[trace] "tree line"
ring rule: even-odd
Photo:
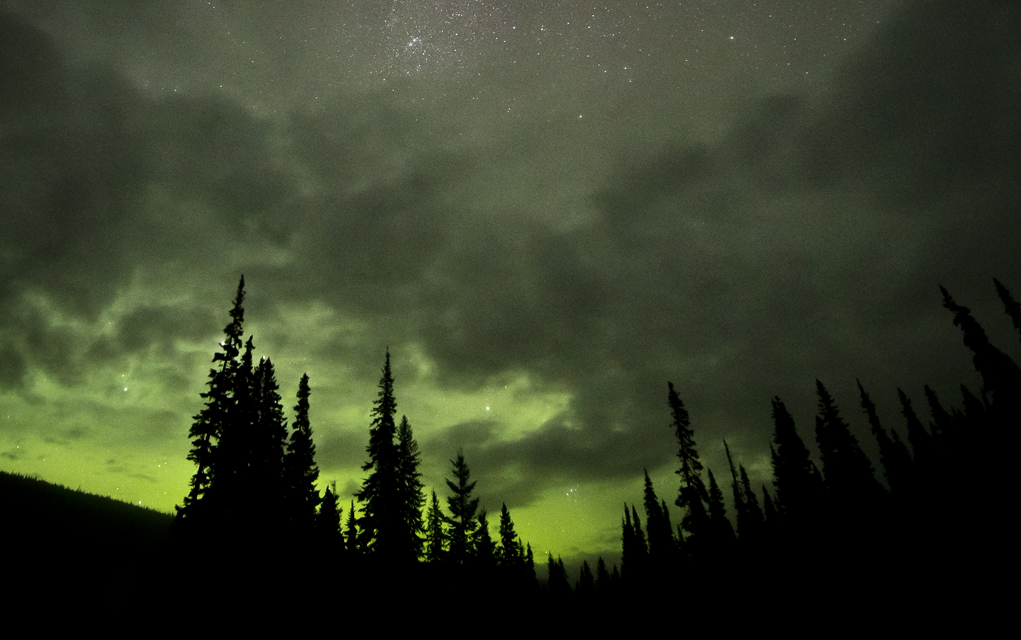
[[[646,472],[643,500],[645,527],[634,504],[625,504],[621,523],[622,568],[610,576],[594,580],[585,565],[580,579],[590,581],[586,593],[646,599],[687,589],[687,600],[724,609],[738,603],[748,607],[755,592],[761,606],[756,615],[787,614],[797,601],[803,617],[811,610],[835,612],[861,606],[860,616],[877,611],[877,607],[917,607],[938,618],[991,594],[996,584],[989,579],[995,568],[1013,566],[1007,516],[1017,430],[1021,424],[1021,371],[1014,360],[991,343],[978,321],[942,287],[943,304],[961,331],[982,383],[977,393],[961,383],[961,405],[948,408],[929,385],[923,386],[930,419],[925,424],[904,389],[896,389],[904,433],[881,422],[870,394],[858,380],[858,401],[879,451],[879,471],[862,449],[823,382],[817,380],[818,413],[813,426],[820,464],[816,465],[783,400],[772,398],[771,483],[755,491],[743,464],[735,465],[725,440],[734,520],[730,520],[723,490],[713,472],[701,463],[689,416],[672,383],[668,383],[667,400],[677,441],[679,488],[674,504],[681,509],[681,522],[673,527],[665,500],[659,499]],[[1021,333],[1021,307],[998,280],[993,282],[1015,329]],[[756,592],[748,583],[758,575],[769,587]]]
[[[721,601],[750,602],[754,589],[740,583],[758,575],[767,577],[773,588],[760,603],[770,611],[783,606],[781,595],[817,601],[833,593],[892,598],[896,589],[906,590],[912,598],[940,600],[950,579],[975,578],[976,563],[999,563],[1006,544],[1003,504],[1009,485],[1009,461],[1021,416],[1021,368],[991,343],[967,307],[959,306],[942,287],[943,303],[962,333],[982,382],[977,392],[961,384],[961,406],[948,408],[928,385],[923,388],[931,419],[925,424],[903,389],[895,390],[903,419],[902,431],[881,423],[870,395],[858,381],[859,403],[879,451],[879,473],[858,442],[824,384],[816,380],[818,411],[813,430],[820,458],[817,466],[782,399],[772,398],[771,483],[756,490],[744,465],[734,461],[726,441],[731,516],[720,480],[701,461],[689,414],[672,382],[667,385],[667,405],[677,442],[679,488],[673,501],[681,520],[674,526],[666,500],[658,496],[646,471],[641,508],[625,504],[621,521],[621,564],[610,569],[601,556],[594,572],[586,561],[572,587],[562,560],[548,556],[545,595],[566,602],[599,604],[607,599],[649,601],[684,594],[690,605],[722,607]],[[486,584],[501,584],[505,594],[538,594],[532,547],[519,538],[506,505],[502,506],[495,541],[461,450],[452,461],[445,512],[434,489],[427,504],[420,471],[421,453],[406,415],[399,421],[388,351],[372,412],[364,480],[344,519],[335,485],[320,496],[309,412],[309,376],[299,380],[293,423],[288,427],[270,359],[253,360],[253,338],[242,339],[244,282],[241,278],[221,347],[214,355],[203,409],[193,418],[190,459],[197,467],[174,525],[176,537],[204,553],[228,550],[250,558],[287,540],[313,540],[323,556],[365,575],[432,567],[426,578],[451,585],[468,572]],[[1021,331],[1021,308],[999,281],[993,281],[1016,330]]]

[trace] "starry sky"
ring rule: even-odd
[[[815,379],[824,381],[867,451],[875,453],[857,402],[856,377],[870,392],[888,426],[899,427],[898,385],[924,407],[923,384],[958,405],[960,382],[979,388],[969,354],[941,301],[939,283],[976,314],[996,344],[1015,357],[1019,344],[992,286],[994,276],[1021,298],[1021,8],[1016,2],[929,0],[598,2],[575,0],[294,0],[287,2],[0,0],[0,468],[167,511],[183,499],[192,472],[187,435],[241,273],[247,278],[246,333],[254,336],[256,355],[272,357],[289,414],[301,374],[311,376],[313,425],[323,486],[335,479],[346,503],[361,483],[372,406],[387,348],[391,351],[399,414],[407,414],[423,452],[424,482],[445,496],[451,460],[461,447],[493,523],[503,501],[540,561],[549,550],[567,559],[618,554],[622,505],[640,501],[644,468],[667,503],[676,496],[675,441],[666,400],[669,379],[688,408],[703,462],[726,478],[723,438],[758,486],[769,480],[770,399],[783,398],[807,442],[814,442]]]

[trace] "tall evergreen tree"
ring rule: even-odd
[[[404,539],[403,552],[408,559],[417,559],[422,553],[424,529],[422,519],[422,508],[424,504],[423,486],[418,468],[420,464],[420,455],[418,443],[413,436],[411,427],[406,416],[403,416],[397,432],[398,464],[398,494],[397,501],[401,510],[402,534]]]
[[[647,558],[648,552],[648,546],[647,539],[642,527],[640,519],[635,506],[632,503],[632,519],[634,530],[636,544],[643,558]]]
[[[732,524],[726,514],[726,509],[723,494],[710,468],[707,472],[709,480],[709,497],[708,508],[713,541],[718,544],[726,544],[733,540],[735,536]]]
[[[913,409],[910,399],[902,389],[897,389],[902,414],[905,418],[908,441],[912,449],[914,462],[920,468],[925,468],[931,463],[932,449],[931,437]]]
[[[444,518],[435,490],[432,490],[431,499],[428,509],[426,533],[425,551],[427,562],[441,562],[446,556],[447,536],[443,526]]]
[[[310,527],[315,520],[316,510],[320,500],[316,485],[320,472],[314,460],[315,450],[309,416],[309,404],[310,391],[308,374],[304,374],[300,381],[297,396],[297,403],[294,408],[295,418],[284,461],[284,469],[288,494],[287,499],[292,521],[299,531]],[[336,500],[336,493],[328,488],[326,497]],[[340,513],[335,503],[332,508],[335,512]]]
[[[571,594],[571,589],[565,566],[561,558],[554,560],[551,552],[548,557],[548,583],[547,587],[551,596],[557,599],[568,598]]]
[[[1003,284],[998,279],[994,278],[994,282],[998,295],[1005,307],[1005,311],[1012,321],[1015,330],[1021,333],[1021,306],[1018,302],[1014,300],[1009,292]]]
[[[647,525],[649,554],[652,564],[657,565],[668,564],[673,558],[675,546],[673,537],[672,526],[669,520],[669,514],[665,510],[665,503],[661,503],[653,487],[653,483],[645,469],[644,503],[647,519]]]
[[[606,564],[602,556],[599,556],[598,559],[595,580],[596,591],[602,594],[606,594],[610,592],[611,577],[607,569]]]
[[[525,562],[525,573],[531,584],[535,584],[536,578],[534,563],[534,555],[530,543],[526,543],[525,556],[524,554]]]
[[[458,564],[462,564],[471,556],[471,537],[476,527],[476,521],[475,517],[479,502],[479,498],[473,498],[472,493],[477,481],[470,481],[470,471],[464,459],[463,453],[459,448],[456,460],[451,461],[455,481],[446,480],[448,487],[454,494],[447,498],[448,506],[451,516],[448,521],[450,526],[449,535],[449,550],[451,559]]]
[[[187,526],[210,527],[218,509],[214,486],[217,470],[219,441],[228,422],[236,416],[236,397],[235,381],[239,365],[238,358],[243,345],[244,295],[244,276],[240,280],[230,313],[230,321],[224,329],[225,338],[220,344],[220,350],[214,354],[207,384],[209,389],[200,396],[205,399],[205,407],[195,417],[188,436],[192,441],[192,448],[188,455],[188,460],[196,464],[197,468],[191,480],[189,494],[185,497],[183,506],[178,507],[178,517],[182,523],[191,520]]]
[[[764,535],[765,520],[764,515],[758,504],[756,496],[751,486],[749,477],[743,465],[739,465],[739,471],[741,479],[742,489],[742,495],[746,517],[746,525],[743,532],[739,534],[749,541],[757,541]]]
[[[402,533],[403,526],[398,477],[399,457],[395,441],[397,429],[394,419],[397,405],[394,394],[394,383],[390,366],[390,355],[387,350],[383,372],[373,410],[369,444],[367,448],[369,459],[361,468],[370,472],[356,496],[364,505],[359,524],[365,539],[364,545],[368,551],[389,559],[403,559],[406,540]]]
[[[344,550],[344,541],[341,526],[342,510],[339,506],[339,498],[336,492],[336,484],[334,481],[327,489],[325,494],[320,500],[320,505],[318,511],[315,515],[315,525],[316,535],[320,544],[324,546],[330,553],[335,554]]]
[[[502,566],[513,567],[519,566],[523,564],[524,556],[524,551],[520,540],[515,532],[514,527],[509,511],[505,503],[502,505],[499,526],[500,541],[497,551],[497,557],[499,562]]]
[[[732,479],[732,492],[736,514],[737,528],[737,534],[738,538],[744,539],[748,531],[748,519],[745,498],[743,492],[744,488],[739,481],[737,471],[733,462],[729,447],[724,438],[723,442]]]
[[[648,552],[644,535],[640,533],[641,527],[636,510],[625,503],[624,508],[624,516],[622,520],[622,547],[621,570],[623,577],[632,585],[644,584],[646,577],[647,556]]]
[[[287,437],[287,426],[274,368],[269,358],[262,358],[254,373],[252,391],[253,414],[251,423],[248,427],[246,454],[248,465],[240,460],[238,476],[241,486],[238,488],[253,499],[246,504],[246,520],[251,517],[254,525],[256,517],[263,522],[275,523],[275,526],[263,526],[262,530],[272,535],[272,529],[279,529],[288,519],[286,500],[288,491],[284,471],[284,456]],[[308,521],[306,525],[310,530],[312,522]]]
[[[671,409],[674,430],[679,444],[678,456],[681,465],[676,472],[680,477],[681,482],[676,504],[683,512],[681,526],[693,537],[709,532],[709,519],[706,507],[709,497],[701,477],[702,466],[696,447],[688,415],[672,383],[668,383],[668,403]]]
[[[773,505],[788,521],[790,525],[796,528],[802,527],[814,517],[822,498],[822,480],[817,468],[810,458],[808,450],[803,441],[796,431],[794,420],[779,397],[772,399],[772,414],[774,425],[773,441],[771,448],[775,493],[775,500],[780,506]]]
[[[981,325],[972,317],[969,309],[955,303],[948,292],[941,285],[940,289],[944,299],[943,306],[954,314],[954,324],[962,329],[964,343],[974,354],[973,360],[976,371],[981,375],[983,382],[982,396],[991,395],[990,404],[994,411],[995,419],[1005,425],[1016,425],[1021,416],[1021,370],[1013,360],[990,343]]]
[[[476,528],[472,535],[472,540],[471,544],[474,563],[478,566],[488,568],[492,567],[496,565],[496,548],[489,529],[486,510],[483,507],[477,516],[476,521]]]
[[[831,497],[840,508],[870,500],[875,497],[878,487],[875,480],[871,463],[865,455],[846,423],[841,419],[837,406],[821,381],[816,381],[819,400],[819,414],[816,418],[816,434],[822,460],[824,479]]]
[[[587,560],[583,560],[582,566],[581,566],[579,579],[576,584],[575,592],[578,597],[583,598],[590,598],[594,596],[596,591],[596,585],[595,578],[589,565]]]
[[[954,421],[951,415],[941,404],[936,393],[928,385],[924,385],[924,390],[930,409],[932,417],[932,422],[930,422],[930,429],[935,440],[944,442],[949,437],[954,429]]]
[[[254,343],[251,335],[246,342],[240,360],[233,368],[232,386],[234,399],[232,409],[222,428],[216,452],[216,475],[217,517],[223,527],[222,536],[229,541],[231,548],[235,548],[253,532],[261,536],[271,536],[276,533],[272,530],[280,518],[280,502],[277,495],[267,487],[260,477],[255,476],[256,470],[265,470],[254,458],[258,454],[253,450],[261,432],[259,421],[261,382],[253,366]],[[269,517],[261,520],[269,527],[258,527],[254,519],[263,512]],[[263,501],[262,506],[255,503],[260,497]]]
[[[911,476],[911,465],[910,454],[895,430],[891,430],[892,437],[888,435],[879,420],[875,405],[858,380],[857,382],[862,408],[868,419],[872,434],[879,446],[880,459],[888,485],[892,493],[901,494],[908,490]]]
[[[350,506],[347,519],[344,530],[344,541],[345,549],[349,555],[355,555],[360,554],[364,551],[361,543],[362,539],[359,535],[354,501],[352,499]]]

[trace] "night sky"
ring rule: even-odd
[[[388,346],[392,356],[399,415],[407,414],[423,452],[424,482],[443,496],[452,458],[461,447],[493,524],[504,501],[539,562],[550,549],[565,558],[619,554],[622,504],[641,501],[643,467],[669,504],[677,496],[676,445],[667,404],[667,381],[673,381],[689,411],[702,459],[729,488],[723,437],[758,487],[769,480],[770,399],[783,398],[806,441],[814,445],[815,379],[824,381],[867,451],[875,450],[857,400],[856,377],[872,395],[887,426],[902,428],[895,388],[902,386],[925,415],[924,383],[958,406],[961,381],[978,390],[979,380],[938,290],[940,283],[973,312],[999,347],[1016,358],[1019,344],[992,286],[995,276],[1021,298],[1021,4],[988,0],[681,2],[291,0],[287,2],[0,0],[0,468],[167,511],[183,500],[192,472],[187,435],[241,274],[247,279],[246,332],[274,363],[289,416],[301,373],[311,376],[311,414],[323,487],[336,479],[344,509],[361,482],[372,406]]]

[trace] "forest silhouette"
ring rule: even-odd
[[[608,611],[689,612],[691,626],[759,626],[769,619],[833,625],[833,617],[878,618],[894,609],[915,617],[915,625],[971,613],[995,597],[994,568],[1011,566],[1004,516],[1015,434],[1021,419],[1021,368],[990,342],[977,320],[942,287],[943,303],[960,329],[982,383],[977,392],[962,384],[960,407],[946,405],[928,385],[923,388],[930,419],[921,418],[907,392],[896,388],[903,420],[899,427],[881,424],[869,392],[858,382],[860,406],[879,451],[878,466],[864,452],[822,381],[815,381],[819,407],[813,432],[820,456],[817,465],[782,398],[772,398],[771,485],[752,486],[747,470],[724,443],[729,467],[720,479],[701,462],[692,421],[676,387],[668,382],[665,406],[677,441],[678,490],[669,494],[682,515],[676,525],[646,471],[643,495],[622,510],[620,564],[583,562],[572,584],[562,559],[549,552],[545,568],[537,571],[531,545],[519,537],[505,503],[493,534],[462,450],[453,451],[445,504],[421,483],[419,448],[407,415],[399,420],[388,351],[372,410],[363,485],[346,506],[333,485],[319,494],[308,375],[298,381],[293,422],[288,426],[271,360],[255,359],[253,338],[244,339],[244,280],[242,276],[209,376],[202,410],[192,418],[190,459],[197,468],[167,535],[166,520],[119,527],[115,542],[96,532],[83,539],[90,562],[51,561],[53,571],[101,572],[105,562],[130,550],[137,564],[101,584],[125,597],[141,597],[135,587],[179,601],[199,601],[227,592],[250,608],[278,602],[283,584],[331,594],[349,604],[371,606],[397,597],[429,606],[459,606],[467,616],[545,611],[597,624]],[[53,558],[61,529],[59,499],[41,502],[29,496],[42,492],[7,476],[5,494],[23,496],[7,504],[8,515],[21,522],[18,546]],[[150,584],[142,563],[171,563],[186,576]],[[1021,333],[1021,308],[998,279],[993,283],[1015,328]]]

